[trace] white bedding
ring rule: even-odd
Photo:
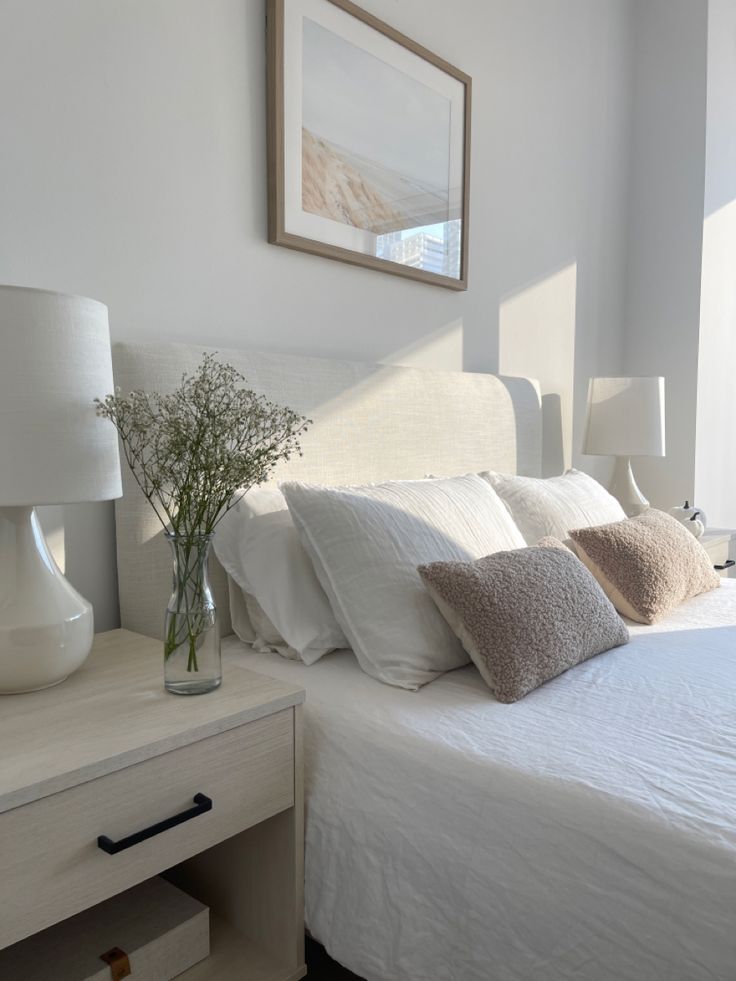
[[[247,658],[247,667],[305,685],[305,757],[307,798],[306,907],[309,928],[335,958],[369,981],[690,981],[736,980],[736,580],[687,604],[655,627],[632,627],[632,643],[584,663],[510,706],[495,702],[472,665],[450,673],[415,693],[389,688],[362,673],[350,652],[333,653],[312,667],[250,652],[232,638],[225,643]]]

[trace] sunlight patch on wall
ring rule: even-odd
[[[571,466],[572,457],[577,273],[577,263],[573,262],[550,275],[503,299],[499,309],[499,372],[503,375],[518,375],[536,378],[540,382],[543,410],[543,471],[545,475],[555,474]]]
[[[696,424],[695,469],[695,498],[706,512],[711,526],[733,527],[736,520],[736,501],[733,490],[736,479],[736,464],[732,446],[733,434],[736,429],[736,403],[731,396],[736,358],[736,199],[709,215],[704,222],[701,293],[700,338],[698,357],[698,390]]]

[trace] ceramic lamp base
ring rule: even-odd
[[[618,500],[626,514],[630,517],[640,514],[650,508],[649,502],[641,492],[636,483],[633,474],[629,457],[617,457],[610,491]]]
[[[62,682],[85,661],[92,647],[94,629],[92,607],[65,579],[49,550],[34,509],[30,507],[0,507],[0,694],[27,692],[46,688]]]

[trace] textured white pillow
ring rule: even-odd
[[[581,471],[571,469],[562,475],[543,479],[487,472],[481,474],[497,492],[506,505],[525,539],[527,545],[535,545],[542,538],[550,536],[563,540],[569,538],[569,532],[574,529],[609,523],[625,519],[626,515],[618,501],[595,480]]]
[[[405,481],[360,487],[323,487],[294,482],[281,485],[295,524],[336,615],[364,671],[383,682],[412,690],[437,678],[441,673],[468,663],[468,656],[422,585],[417,566],[439,560],[469,561],[499,550],[523,547],[525,542],[499,498],[486,481],[475,475],[445,479]]]
[[[283,496],[275,486],[252,489],[220,522],[214,541],[214,551],[228,574],[242,591],[246,615],[240,605],[238,621],[232,620],[240,639],[247,639],[258,650],[274,649],[286,657],[299,657],[309,665],[333,649],[347,647],[347,641],[336,621],[328,600],[315,574],[311,561],[301,545]],[[248,621],[253,631],[247,630]]]

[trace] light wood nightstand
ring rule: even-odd
[[[226,662],[222,688],[202,696],[176,696],[164,692],[161,643],[121,629],[97,636],[91,656],[81,670],[57,687],[32,694],[0,696],[0,908],[0,949],[162,872],[211,907],[212,956],[179,977],[191,981],[293,981],[305,975],[303,928],[303,801],[301,736],[302,690],[244,669],[239,662]],[[116,842],[191,809],[197,812],[188,820],[110,855],[98,843],[99,835]]]
[[[710,556],[715,566],[725,566],[730,560],[736,560],[736,530],[726,529],[707,529],[699,540]],[[736,565],[719,570],[722,576],[736,578]]]

